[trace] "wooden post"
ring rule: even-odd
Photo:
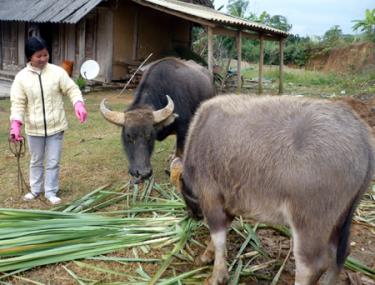
[[[208,26],[207,28],[208,42],[208,68],[212,75],[213,73],[213,33],[212,28]]]
[[[20,67],[24,67],[26,63],[25,54],[25,23],[23,22],[19,22],[17,26],[18,34],[18,60],[17,65]]]
[[[78,53],[78,60],[77,60],[79,68],[83,63],[85,59],[85,33],[86,27],[85,18],[84,18],[78,23],[77,28],[78,26],[78,36],[79,34],[78,41],[79,48]]]
[[[0,23],[0,70],[3,70],[3,26],[1,20]]]
[[[134,16],[134,20],[133,39],[133,45],[132,58],[134,61],[138,60],[138,55],[139,37],[139,10],[137,6]]]
[[[103,78],[105,82],[111,82],[112,78],[112,72],[113,64],[112,66],[113,56],[113,13],[112,9],[108,8],[104,8],[97,7],[98,15],[98,24],[97,31],[98,35],[102,35],[97,42],[97,50],[104,52],[98,53],[96,57],[99,65],[100,65],[100,71],[97,79]]]
[[[242,85],[241,74],[241,70],[242,52],[242,42],[241,31],[240,29],[237,33],[236,41],[237,45],[237,92],[235,93],[240,94],[241,92]]]
[[[263,94],[263,85],[262,81],[263,77],[263,72],[264,54],[264,39],[262,34],[259,35],[260,45],[259,62],[259,71],[258,88],[258,93],[259,95]]]
[[[280,58],[279,69],[279,90],[278,94],[280,95],[283,94],[283,84],[284,78],[283,69],[284,63],[283,65],[284,59],[284,38],[281,38],[279,42],[279,53]]]

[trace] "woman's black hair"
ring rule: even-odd
[[[28,61],[30,61],[32,56],[34,53],[43,49],[47,49],[48,51],[48,46],[47,44],[42,38],[38,37],[30,37],[27,41],[25,45],[25,54]]]

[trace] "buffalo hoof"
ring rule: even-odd
[[[170,168],[170,183],[176,187],[178,191],[179,189],[180,191],[180,181],[182,173],[183,165],[182,167],[182,162],[181,158],[177,157],[176,157],[171,161]]]
[[[214,260],[214,252],[204,252],[204,253],[196,258],[194,262],[196,266],[203,266],[209,264],[211,264]]]
[[[205,285],[223,285],[227,284],[227,283],[229,279],[229,275],[227,271],[226,271],[221,274],[217,274],[217,276],[214,276],[214,275],[205,280]]]

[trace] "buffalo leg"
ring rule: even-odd
[[[232,220],[232,216],[230,218],[220,206],[219,200],[216,201],[210,201],[209,204],[213,206],[212,208],[207,211],[204,211],[205,215],[210,231],[211,240],[209,244],[207,249],[201,258],[203,260],[208,257],[213,245],[215,259],[214,260],[214,264],[213,273],[211,277],[207,280],[206,284],[213,285],[226,284],[229,278],[229,275],[226,264],[226,244],[227,228],[230,224]]]
[[[175,146],[175,152],[171,159],[169,170],[170,170],[170,183],[176,187],[178,190],[179,188],[179,183],[182,173],[182,167],[183,169],[182,162],[183,150],[183,146],[181,143],[181,139],[179,140],[177,136],[176,148]]]
[[[332,252],[327,245],[329,241],[320,239],[319,236],[306,229],[304,231],[298,232],[293,231],[293,241],[294,243],[293,250],[295,258],[296,268],[295,281],[295,285],[316,285],[322,275],[331,265],[334,259]]]
[[[343,265],[341,265],[341,266],[337,264],[336,256],[337,256],[338,245],[336,244],[334,245],[332,245],[332,250],[331,254],[332,258],[331,259],[331,264],[328,269],[324,277],[322,284],[327,285],[333,285],[337,284],[337,283],[341,269],[342,269]],[[345,259],[349,254],[349,250],[346,250],[346,252]]]
[[[177,190],[180,190],[180,185],[179,185],[182,173],[182,167],[183,169],[182,160],[180,157],[176,157],[171,161],[170,166],[170,183],[175,186]]]
[[[331,268],[327,271],[326,276],[324,276],[324,280],[323,280],[322,284],[327,285],[333,285],[337,284],[338,279],[340,271],[340,268],[335,264],[333,264]]]
[[[211,238],[203,254],[198,257],[195,261],[196,265],[201,266],[209,264],[214,260],[215,256],[215,248],[212,240]]]
[[[226,229],[222,230],[211,234],[211,239],[214,246],[215,252],[215,258],[213,272],[211,277],[207,280],[206,284],[213,285],[226,284],[229,278],[229,275],[226,264]]]

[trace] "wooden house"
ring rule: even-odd
[[[200,25],[207,29],[209,54],[208,59],[209,67],[212,71],[212,34],[217,33],[235,36],[240,44],[242,35],[260,40],[267,39],[282,41],[287,36],[285,32],[224,14],[213,9],[211,0],[194,0],[190,3],[174,0],[16,0],[0,0],[0,76],[12,76],[25,65],[24,46],[27,38],[34,35],[40,36],[46,40],[50,47],[51,62],[60,65],[65,61],[70,61],[74,63],[73,75],[77,77],[81,64],[88,59],[94,59],[100,64],[100,72],[96,80],[103,82],[108,82],[127,79],[136,66],[152,53],[151,61],[172,53],[178,49],[191,49],[191,33],[193,25]]]

